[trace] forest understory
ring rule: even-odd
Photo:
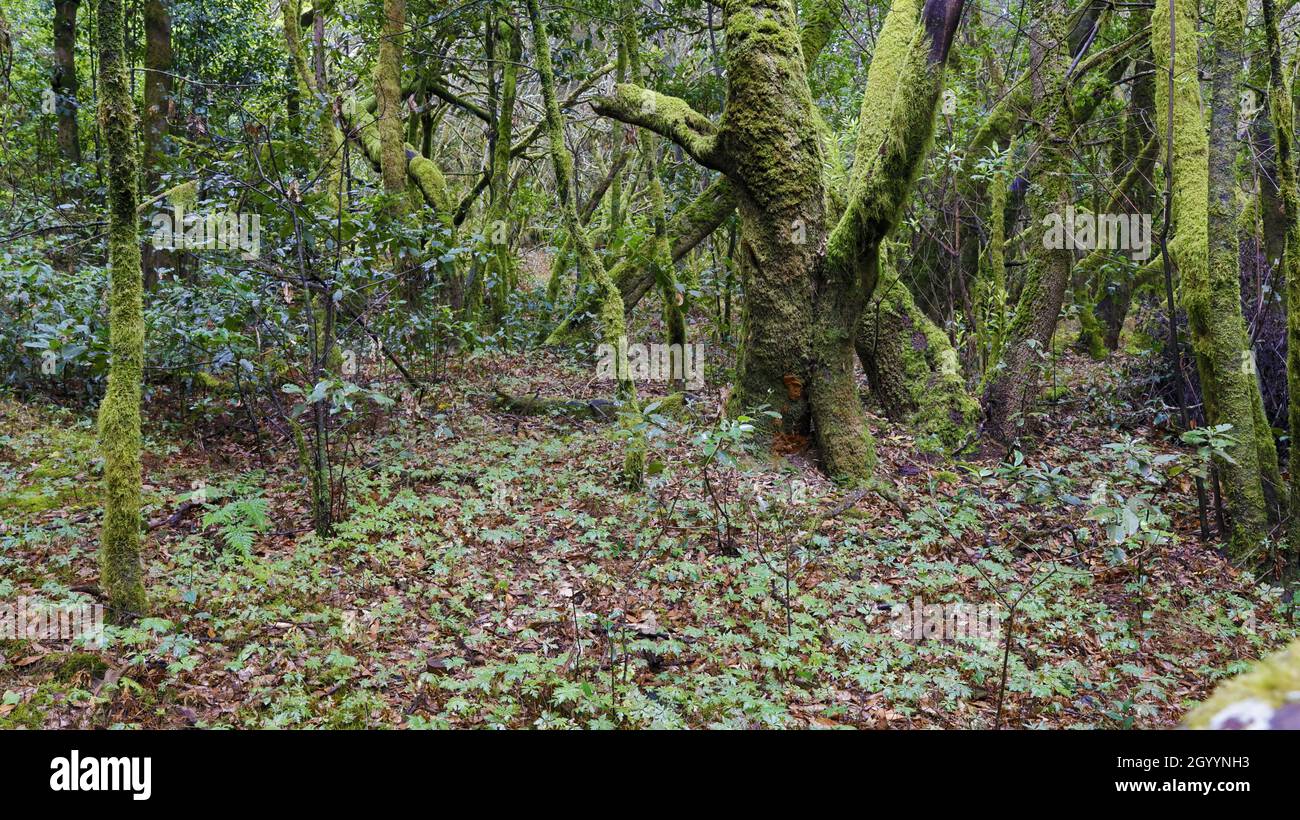
[[[255,446],[247,432],[208,430],[197,443],[178,446],[174,419],[154,418],[146,428],[145,514],[152,528],[144,557],[153,612],[131,628],[110,628],[110,648],[102,654],[25,642],[0,642],[0,727],[601,727],[1120,728],[1173,726],[1221,680],[1278,645],[1293,628],[1294,609],[1278,588],[1232,566],[1217,545],[1200,543],[1189,448],[1173,441],[1172,422],[1153,425],[1123,371],[1140,363],[1124,355],[1103,363],[1064,351],[1049,380],[1040,438],[1023,458],[946,458],[921,451],[906,428],[872,417],[889,496],[846,490],[827,481],[798,443],[737,453],[734,463],[707,462],[722,386],[710,383],[682,413],[661,417],[645,493],[618,489],[621,445],[608,424],[559,416],[518,416],[494,406],[495,392],[598,398],[585,366],[544,353],[475,355],[452,363],[424,399],[356,434],[347,484],[350,513],[331,538],[312,535],[294,463],[285,451]],[[6,398],[0,404],[0,500],[25,511],[1,525],[3,592],[69,601],[95,598],[97,512],[89,414]],[[891,630],[889,606],[918,599],[979,601],[1016,615],[1010,652],[1001,636],[932,640]],[[1145,543],[1116,548],[1096,503],[1107,488],[1135,499]],[[196,476],[208,484],[206,505],[189,507]]]

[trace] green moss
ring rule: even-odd
[[[887,267],[877,292],[862,315],[855,341],[859,357],[872,389],[872,395],[891,419],[908,423],[920,438],[934,437],[940,449],[957,447],[971,435],[979,416],[979,405],[967,390],[955,351],[945,333],[921,311],[891,265]]]
[[[1075,348],[1097,360],[1105,359],[1108,353],[1105,343],[1101,326],[1096,317],[1092,303],[1085,300],[1078,303],[1079,333],[1075,343]]]
[[[405,144],[401,115],[400,79],[402,58],[402,45],[405,16],[405,0],[383,0],[383,22],[374,74],[375,97],[377,102],[376,123],[380,145],[380,167],[385,190],[391,193],[400,193],[406,189],[406,167]],[[402,201],[399,196],[391,200],[399,205]]]
[[[1288,430],[1291,442],[1300,442],[1300,193],[1298,189],[1294,154],[1295,138],[1291,91],[1283,72],[1278,16],[1272,0],[1264,0],[1263,4],[1270,71],[1269,97],[1271,120],[1274,127],[1275,161],[1278,172],[1278,188],[1287,224],[1282,264],[1287,290],[1287,346]],[[1289,558],[1293,568],[1300,564],[1300,480],[1300,447],[1292,446],[1289,455],[1291,477],[1288,504],[1290,523],[1288,536],[1291,554]]]
[[[498,109],[495,126],[496,133],[492,161],[485,235],[491,239],[486,276],[495,283],[491,298],[493,316],[498,319],[505,313],[509,296],[517,286],[519,275],[519,265],[505,237],[499,235],[501,227],[510,222],[509,173],[513,132],[514,109],[516,104],[518,68],[523,56],[522,38],[520,29],[503,16],[498,25],[498,40],[507,44],[507,51],[502,69]],[[555,297],[548,284],[548,293],[553,302]]]
[[[104,518],[99,559],[101,586],[108,595],[109,617],[118,620],[140,615],[146,610],[140,563],[141,527],[141,399],[144,347],[143,288],[137,216],[138,149],[135,112],[128,79],[125,53],[123,9],[120,0],[100,0],[98,19],[99,71],[99,117],[105,145],[109,186],[109,241],[110,285],[109,299],[110,365],[107,389],[99,410],[99,440],[104,459]]]
[[[300,103],[309,106],[314,104],[316,108],[319,136],[318,158],[324,171],[321,176],[324,188],[334,197],[340,197],[342,193],[342,135],[334,120],[333,105],[328,89],[316,88],[314,77],[307,65],[306,52],[300,29],[302,6],[301,0],[285,0],[282,4],[282,20],[286,43],[294,73]],[[327,4],[316,10],[320,16],[327,15],[332,4]]]
[[[54,689],[47,685],[42,685],[31,697],[17,704],[14,709],[7,715],[0,715],[0,730],[9,729],[21,729],[36,730],[42,728],[45,716],[45,711],[53,702]]]
[[[1258,720],[1262,724],[1258,728],[1265,728],[1278,707],[1290,704],[1290,709],[1300,710],[1300,641],[1295,641],[1284,650],[1271,655],[1257,663],[1253,669],[1219,685],[1211,697],[1189,712],[1183,724],[1191,729],[1220,728],[1225,722]]]
[[[406,158],[406,174],[419,192],[424,201],[440,218],[450,220],[452,205],[445,177],[437,165],[423,156],[407,143],[404,147]],[[360,106],[355,99],[351,99],[343,106],[343,117],[354,133],[366,157],[374,168],[382,170],[383,149],[377,123],[374,117],[363,113]]]
[[[542,19],[538,0],[528,0],[528,14],[531,22],[536,66],[541,82],[556,190],[571,241],[584,270],[591,278],[599,295],[596,310],[602,340],[618,352],[617,373],[627,373],[625,345],[619,343],[626,333],[623,301],[619,290],[595,251],[578,215],[575,198],[569,187],[573,174],[573,160],[564,139],[563,120],[555,90],[555,80],[548,37]],[[639,487],[645,445],[640,432],[631,432],[623,470],[625,483]],[[639,413],[634,386],[630,378],[621,378],[617,387],[618,398],[623,402],[625,423],[632,423]]]
[[[1232,521],[1231,553],[1240,558],[1255,554],[1268,529],[1252,394],[1259,394],[1258,382],[1249,363],[1248,339],[1240,307],[1239,252],[1235,222],[1237,213],[1234,174],[1238,149],[1236,134],[1241,86],[1241,45],[1244,41],[1245,0],[1222,0],[1216,5],[1210,134],[1204,134],[1197,85],[1174,90],[1176,128],[1181,106],[1186,123],[1196,122],[1197,134],[1174,136],[1174,190],[1188,184],[1201,198],[1195,202],[1175,193],[1173,216],[1179,239],[1176,261],[1181,280],[1181,294],[1187,313],[1207,411],[1211,424],[1231,424],[1234,438],[1219,472]],[[1194,2],[1174,20],[1194,36],[1196,7]],[[1195,42],[1187,55],[1174,56],[1196,66]],[[1157,83],[1156,98],[1168,100],[1167,83]],[[1153,18],[1168,21],[1168,10],[1155,9]],[[1157,55],[1169,55],[1166,42]]]
[[[1031,242],[1023,271],[1016,306],[1006,329],[999,363],[987,369],[983,401],[985,417],[984,432],[998,442],[1009,443],[1017,436],[1019,423],[1038,395],[1040,353],[1051,344],[1070,274],[1072,251],[1044,248],[1041,242]],[[1032,13],[1036,18],[1034,36],[1045,44],[1041,72],[1042,95],[1035,100],[1034,118],[1040,143],[1054,146],[1041,153],[1027,200],[1031,225],[1041,225],[1048,214],[1063,212],[1071,196],[1069,181],[1069,154],[1061,146],[1067,145],[1070,119],[1066,106],[1068,100],[1066,70],[1069,59],[1065,21],[1060,9],[1045,3],[1036,4]]]
[[[65,683],[73,683],[81,676],[92,678],[101,676],[108,670],[109,666],[102,656],[88,652],[70,652],[59,656],[46,659],[45,664],[52,669],[55,680]]]
[[[68,507],[78,500],[78,494],[74,488],[56,490],[43,487],[26,489],[11,494],[0,494],[0,509],[22,513],[39,513],[52,509]]]
[[[1012,152],[1008,151],[1006,160],[990,184],[989,227],[989,242],[981,259],[980,274],[976,289],[975,327],[981,358],[981,377],[987,373],[988,368],[1000,360],[1007,323],[1007,300],[1005,255],[1006,233],[1005,216],[1011,175],[1009,166]]]

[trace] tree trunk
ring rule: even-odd
[[[915,30],[898,49],[877,47],[859,122],[856,161],[847,191],[831,191],[842,174],[826,170],[826,146],[809,88],[794,7],[790,0],[730,0],[724,3],[728,96],[721,122],[716,126],[681,100],[625,83],[592,104],[597,112],[656,131],[702,165],[725,174],[736,191],[742,232],[738,254],[746,295],[736,383],[729,407],[734,411],[764,406],[779,412],[781,429],[794,434],[815,433],[826,471],[836,477],[858,481],[871,475],[874,454],[854,379],[854,341],[866,296],[876,286],[879,246],[897,220],[930,139],[944,65],[963,6],[962,0],[929,0],[922,11],[918,0],[896,0],[890,13],[893,31]],[[827,204],[844,202],[843,215],[834,222]],[[872,81],[892,75],[895,82]]]
[[[1271,116],[1274,128],[1279,190],[1286,215],[1287,230],[1282,262],[1287,296],[1287,372],[1288,394],[1289,469],[1288,513],[1290,517],[1288,561],[1293,571],[1300,562],[1300,438],[1300,193],[1297,189],[1297,174],[1295,164],[1293,110],[1289,87],[1282,67],[1279,24],[1273,0],[1262,0],[1268,47],[1270,74],[1269,91]]]
[[[104,459],[105,488],[104,517],[99,560],[102,587],[108,598],[110,615],[117,623],[145,613],[146,603],[140,563],[141,529],[141,403],[144,345],[143,297],[137,210],[137,148],[136,117],[130,90],[124,40],[124,16],[121,0],[99,0],[97,18],[99,101],[99,125],[104,136],[108,182],[110,292],[109,296],[110,364],[107,389],[99,410],[99,440]]]
[[[1273,448],[1271,430],[1256,436],[1252,393],[1258,394],[1259,388],[1241,309],[1235,166],[1238,149],[1236,135],[1241,84],[1242,45],[1245,40],[1245,0],[1218,0],[1216,8],[1209,145],[1208,252],[1208,277],[1198,280],[1180,263],[1184,298],[1190,318],[1197,309],[1205,314],[1192,324],[1194,345],[1197,339],[1197,324],[1202,321],[1206,327],[1199,333],[1210,346],[1197,354],[1206,356],[1213,371],[1213,401],[1207,403],[1212,423],[1232,425],[1233,444],[1227,449],[1233,463],[1219,462],[1219,473],[1232,519],[1232,552],[1239,557],[1254,552],[1268,532],[1268,520],[1260,469],[1260,451]],[[1184,212],[1174,215],[1180,238],[1184,229],[1197,223],[1184,223]],[[1178,172],[1183,166],[1175,153],[1175,180],[1180,186],[1185,184]],[[1199,286],[1209,293],[1193,294]],[[1196,40],[1189,38],[1194,55]]]
[[[875,293],[862,314],[855,340],[858,353],[873,394],[888,418],[906,423],[922,437],[930,437],[945,449],[957,448],[967,439],[978,420],[980,406],[967,392],[957,355],[946,334],[921,311],[893,268],[888,264]]]
[[[163,151],[162,145],[168,131],[172,107],[172,69],[171,22],[165,0],[146,0],[144,5],[145,53],[145,71],[143,87],[144,107],[141,122],[145,170],[144,185],[146,192],[152,193],[159,180],[159,167]],[[146,240],[142,249],[145,288],[150,289],[157,285],[160,267],[169,267],[173,264],[170,253],[155,248]]]
[[[995,441],[1011,444],[1038,394],[1040,356],[1050,345],[1070,276],[1072,253],[1065,244],[1059,249],[1045,247],[1046,242],[1031,242],[1016,305],[1004,342],[1001,366],[992,373],[984,393],[985,432]],[[1068,180],[1069,161],[1066,149],[1070,116],[1063,106],[1067,98],[1066,73],[1068,55],[1064,11],[1051,0],[1038,0],[1032,8],[1035,19],[1031,50],[1032,87],[1041,149],[1035,172],[1037,185],[1031,187],[1027,200],[1033,227],[1044,224],[1050,214],[1062,215],[1070,200]]]
[[[75,57],[77,33],[76,20],[80,0],[56,0],[54,10],[54,69],[52,77],[52,88],[57,119],[57,139],[61,156],[78,164],[81,159],[77,111],[78,107],[77,94],[79,86]]]
[[[374,71],[377,128],[379,133],[381,174],[385,190],[390,196],[394,208],[402,209],[406,182],[405,141],[401,116],[401,96],[400,77],[402,58],[402,43],[405,20],[405,0],[383,0],[384,16],[377,60]]]
[[[492,126],[494,133],[490,171],[488,221],[486,233],[490,246],[488,278],[492,283],[491,304],[493,317],[498,320],[504,315],[510,294],[514,291],[518,280],[518,266],[510,246],[510,165],[513,134],[514,109],[516,104],[518,67],[523,55],[522,35],[519,27],[502,12],[497,28],[497,39],[507,48],[501,76],[501,82],[495,122]]]
[[[610,345],[615,352],[615,374],[618,396],[626,405],[623,417],[629,425],[639,413],[634,385],[630,377],[626,357],[626,328],[621,295],[594,249],[578,215],[575,197],[569,186],[573,175],[573,160],[565,143],[563,121],[555,90],[555,83],[548,38],[541,16],[539,0],[526,0],[533,35],[534,57],[541,82],[546,115],[545,123],[549,139],[557,193],[568,232],[580,262],[593,282],[600,298],[598,317],[604,344]],[[630,430],[623,468],[623,483],[635,487],[640,486],[644,472],[644,436]]]
[[[10,25],[1,8],[0,11],[0,105],[6,104],[8,97],[13,54],[12,43],[12,35]]]

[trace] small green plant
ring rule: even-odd
[[[253,496],[233,500],[204,514],[203,523],[205,527],[217,527],[225,548],[237,551],[245,557],[249,556],[255,535],[266,532],[270,527],[267,498]]]
[[[1183,443],[1196,447],[1198,459],[1198,465],[1195,474],[1203,478],[1208,478],[1212,460],[1232,466],[1236,463],[1227,452],[1227,448],[1235,443],[1235,438],[1228,433],[1232,428],[1232,424],[1221,424],[1211,427],[1193,428],[1181,434],[1180,439]]]

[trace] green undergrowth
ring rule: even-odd
[[[700,410],[647,418],[646,488],[630,493],[616,480],[622,450],[613,425],[555,417],[511,418],[490,410],[490,392],[462,373],[463,388],[440,398],[428,420],[402,417],[357,444],[364,456],[348,475],[348,513],[328,539],[308,533],[306,498],[292,460],[205,468],[167,461],[148,476],[158,515],[175,507],[200,475],[209,489],[205,510],[151,534],[145,547],[150,618],[109,630],[104,651],[19,642],[0,644],[1,726],[437,727],[991,727],[1001,696],[1005,725],[1021,727],[1175,725],[1192,699],[1293,634],[1281,592],[1188,542],[1190,455],[1119,432],[1102,409],[1068,398],[1056,409],[1064,423],[1032,452],[997,461],[951,461],[915,450],[900,428],[880,428],[882,468],[898,499],[872,493],[822,522],[848,495],[795,457],[773,453],[743,421],[718,421]],[[95,520],[75,507],[13,518],[0,533],[0,604],[26,594],[60,600],[74,583],[93,582]],[[1002,636],[916,637],[893,630],[893,606],[968,604],[993,608],[1003,630],[1016,600],[1015,632],[1004,682]],[[4,411],[37,421],[8,434],[19,457],[3,462],[5,493],[21,480],[42,491],[65,479],[25,468],[32,457],[73,446],[60,436],[90,434],[67,416],[8,403]],[[1073,387],[1079,376],[1063,366],[1059,385]]]

